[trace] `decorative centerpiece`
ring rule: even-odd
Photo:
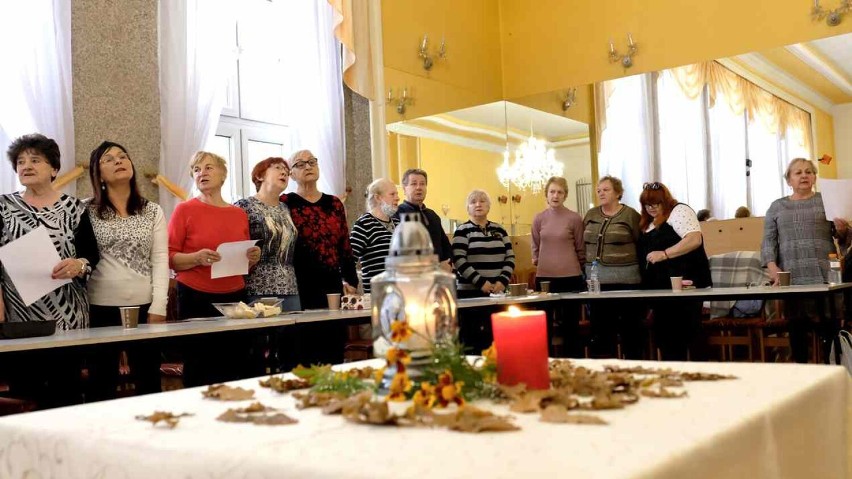
[[[379,393],[390,394],[411,390],[411,379],[419,379],[423,374],[423,370],[432,363],[434,346],[454,341],[457,330],[457,308],[454,276],[441,270],[428,231],[421,222],[420,214],[402,214],[401,222],[394,231],[384,272],[374,277],[371,282],[372,300],[372,322],[374,334],[374,353],[377,357],[386,358],[388,363],[379,382]]]

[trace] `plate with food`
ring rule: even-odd
[[[213,303],[213,306],[224,316],[230,319],[252,319],[260,317],[271,317],[280,315],[282,311],[281,305],[284,300],[277,300],[271,301],[270,298],[263,298],[249,305],[244,302],[220,303]]]

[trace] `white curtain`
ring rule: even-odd
[[[706,129],[704,113],[704,98],[703,94],[693,99],[687,97],[672,76],[669,71],[661,71],[658,76],[657,93],[660,162],[658,178],[669,188],[674,198],[689,205],[696,211],[706,208],[708,204]]]
[[[0,163],[0,193],[9,193],[20,189],[16,174],[6,156],[9,143],[19,136],[31,133],[40,133],[56,141],[61,151],[61,174],[74,168],[75,162],[71,67],[71,0],[30,0],[12,2],[8,1],[0,2],[0,58],[3,64],[3,72],[0,76],[0,147],[3,157]],[[68,194],[76,194],[76,182],[71,182],[62,190]]]
[[[310,149],[319,160],[320,174],[318,186],[321,191],[339,196],[345,193],[345,157],[341,52],[340,42],[333,35],[335,24],[333,7],[325,0],[287,2],[284,7],[288,14],[282,18],[281,28],[286,38],[283,57],[288,65],[288,74],[281,88],[286,88],[289,123],[293,130],[293,150]],[[291,181],[290,191],[296,186]]]
[[[729,106],[729,102],[724,93],[717,92],[715,105],[709,109],[709,138],[712,158],[714,158],[710,180],[712,204],[711,212],[714,217],[721,219],[733,218],[738,207],[747,205],[747,178],[744,173],[746,169],[745,160],[748,156],[746,146],[746,119],[745,112],[735,113]],[[752,213],[760,217],[765,211],[756,211]]]
[[[186,191],[190,191],[193,184],[188,163],[192,155],[203,147],[214,135],[224,101],[224,89],[229,61],[233,60],[232,39],[228,34],[228,15],[234,15],[226,0],[160,0],[159,5],[159,44],[161,123],[161,154],[159,162],[160,173]],[[166,214],[170,215],[179,200],[164,188],[160,188],[159,200]]]
[[[650,89],[650,75],[642,74],[611,81],[606,89],[611,92],[606,109],[606,126],[601,135],[601,149],[598,156],[599,176],[611,175],[622,179],[624,191],[622,202],[640,211],[639,198],[643,183],[654,178],[654,136],[653,113],[650,109],[652,102],[649,97]]]

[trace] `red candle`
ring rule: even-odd
[[[492,314],[492,326],[497,358],[498,382],[505,385],[526,384],[528,389],[549,389],[550,385],[548,362],[546,316],[544,311],[521,311],[514,307],[510,307],[509,311]]]

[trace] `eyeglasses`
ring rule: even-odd
[[[318,159],[316,158],[311,158],[311,159],[304,161],[300,161],[293,164],[292,169],[303,169],[307,167],[308,166],[312,167],[316,167],[318,163]]]
[[[662,184],[658,182],[655,182],[651,183],[644,183],[643,186],[643,190],[658,190],[662,188]]]
[[[289,172],[289,169],[287,165],[282,163],[278,163],[270,166],[269,168],[275,170],[281,171],[285,171]]]

